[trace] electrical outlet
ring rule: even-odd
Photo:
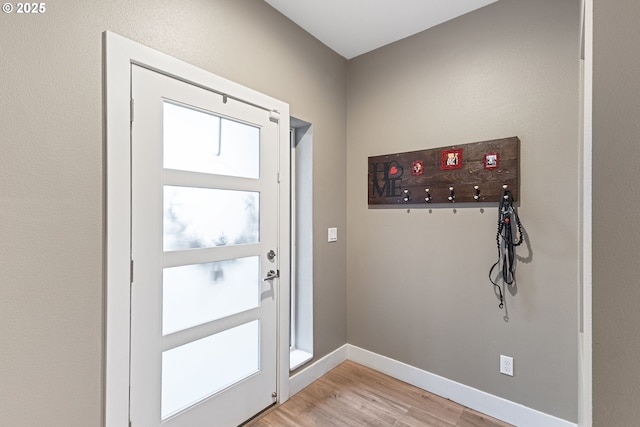
[[[500,356],[500,373],[505,374],[503,375],[513,376],[514,374],[513,358],[509,356],[501,355]]]

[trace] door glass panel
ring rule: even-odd
[[[164,250],[169,251],[242,244],[249,243],[257,243],[259,239],[259,193],[255,192],[171,186],[164,186]]]
[[[254,126],[220,117],[213,114],[190,108],[165,101],[163,105],[163,136],[164,158],[163,162],[165,168],[250,178],[259,178],[260,129]]]
[[[176,267],[165,268],[163,274],[163,334],[165,335],[253,308],[259,305],[260,278],[259,263],[259,256],[250,257]]]
[[[163,419],[202,400],[258,371],[260,367],[259,358],[259,320],[250,322],[170,350],[163,352],[162,357],[162,415]]]

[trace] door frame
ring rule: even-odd
[[[104,167],[106,174],[104,181],[105,207],[103,261],[103,302],[103,333],[104,341],[103,380],[104,386],[103,425],[107,427],[129,426],[130,322],[130,296],[131,266],[131,180],[130,131],[131,65],[136,64],[199,87],[235,98],[271,112],[271,119],[279,122],[279,193],[278,238],[280,250],[280,277],[277,289],[277,402],[282,403],[289,398],[289,323],[290,243],[289,195],[290,189],[289,104],[255,91],[106,30],[103,34],[103,113]]]

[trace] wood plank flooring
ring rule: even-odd
[[[492,418],[363,366],[351,361],[346,361],[292,397],[288,401],[246,424],[252,427],[357,427],[419,427],[507,427],[511,425]]]

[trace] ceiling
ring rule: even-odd
[[[349,59],[417,33],[439,24],[487,5],[498,0],[264,0],[269,4],[315,37],[330,48],[344,57]]]

